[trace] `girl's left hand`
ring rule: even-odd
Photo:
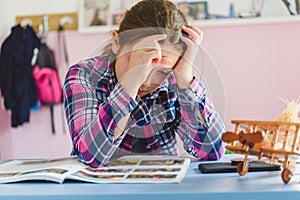
[[[187,27],[183,27],[182,30],[188,34],[189,38],[182,36],[182,41],[186,44],[187,48],[182,57],[178,62],[174,69],[174,73],[177,81],[178,87],[183,89],[189,87],[192,82],[194,79],[192,71],[193,71],[193,64],[199,51],[200,45],[202,43],[203,37],[203,32],[197,27],[192,25],[192,26]]]

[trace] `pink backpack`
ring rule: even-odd
[[[63,102],[63,93],[55,60],[54,53],[46,44],[42,44],[39,50],[37,55],[37,59],[34,66],[33,72],[33,76],[35,80],[36,85],[38,94],[38,99],[41,105],[47,105],[50,107],[51,117],[52,133],[55,133],[54,120],[53,106]]]
[[[36,83],[38,94],[38,98],[41,104],[47,105],[51,105],[55,104],[63,102],[62,101],[62,89],[58,75],[57,71],[51,68],[46,67],[42,68],[41,69],[39,65],[35,65],[33,70],[34,78]]]

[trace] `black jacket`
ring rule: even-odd
[[[11,117],[12,127],[17,127],[25,122],[29,122],[30,114],[30,108],[34,106],[37,102],[38,98],[36,86],[33,78],[32,73],[33,67],[31,63],[33,55],[33,50],[36,48],[40,49],[41,42],[34,31],[30,26],[23,28],[19,25],[15,25],[17,26],[12,27],[10,35],[5,39],[1,47],[0,62],[0,84],[2,95],[4,99],[4,104],[5,108],[11,110]]]

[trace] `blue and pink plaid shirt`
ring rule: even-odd
[[[206,89],[196,77],[188,89],[179,89],[176,84],[175,76],[171,73],[167,80],[157,90],[150,94],[134,100],[129,96],[120,83],[118,83],[108,55],[101,56],[92,58],[83,61],[70,67],[66,76],[64,87],[64,105],[69,128],[73,144],[73,153],[87,164],[93,167],[101,167],[111,159],[117,155],[135,154],[158,154],[179,155],[176,134],[181,138],[183,146],[186,152],[195,157],[205,160],[218,160],[224,153],[225,149],[221,137],[224,131],[224,124],[218,114],[215,110],[211,101],[206,94]],[[116,139],[113,138],[119,121],[128,114],[130,115],[127,125],[120,137]],[[197,109],[202,113],[205,123],[202,123],[196,111]]]

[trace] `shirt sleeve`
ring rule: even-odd
[[[64,85],[64,103],[67,121],[73,144],[73,147],[79,158],[83,160],[87,164],[93,167],[99,167],[103,165],[107,162],[118,147],[121,141],[124,136],[122,135],[116,140],[113,139],[116,128],[118,123],[123,117],[127,115],[135,108],[136,104],[134,100],[128,95],[122,86],[118,82],[112,91],[97,95],[102,95],[102,98],[98,98],[97,96],[95,87],[90,83],[88,73],[78,65],[74,65],[67,73]]]
[[[184,148],[188,153],[198,158],[205,160],[217,160],[221,158],[225,151],[225,147],[222,141],[221,137],[225,130],[225,127],[223,122],[217,111],[215,109],[211,100],[207,95],[205,86],[196,78],[195,78],[190,87],[186,89],[181,89],[177,88],[180,102],[181,121],[180,125],[177,130],[179,135],[183,142]],[[199,114],[203,116],[203,120],[201,120]]]

